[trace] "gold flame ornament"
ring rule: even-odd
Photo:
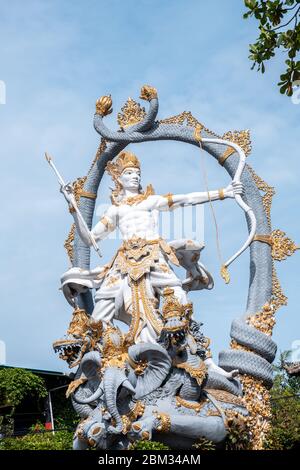
[[[226,284],[229,284],[230,280],[230,275],[228,270],[226,266],[223,264],[221,267],[220,273],[222,278],[223,278]]]
[[[96,100],[96,114],[98,114],[102,116],[105,116],[111,113],[112,113],[113,109],[112,108],[112,102],[111,95],[106,95],[108,96],[103,96]]]
[[[150,101],[153,99],[157,98],[157,91],[155,88],[148,85],[144,85],[141,89],[140,95],[140,99],[147,100],[145,101]]]

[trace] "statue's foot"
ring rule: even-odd
[[[129,439],[134,441],[139,440],[151,440],[152,438],[152,434],[154,426],[154,421],[156,420],[152,417],[148,417],[141,420],[137,421],[133,423],[130,431],[128,434]]]

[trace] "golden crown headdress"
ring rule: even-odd
[[[140,162],[138,158],[132,153],[127,151],[122,151],[118,156],[115,162],[108,162],[105,169],[108,172],[115,182],[125,169],[131,167],[140,169]]]
[[[164,304],[162,310],[162,312],[164,320],[166,320],[169,318],[176,317],[184,315],[185,310],[183,305],[177,299],[174,294],[174,290],[171,288],[165,288],[163,292],[164,298]]]

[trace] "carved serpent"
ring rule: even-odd
[[[270,364],[273,360],[276,352],[276,345],[268,336],[247,324],[246,319],[260,310],[264,304],[270,301],[272,293],[272,266],[271,249],[268,244],[257,241],[253,241],[250,248],[250,280],[246,313],[240,318],[233,321],[231,335],[237,342],[248,347],[252,352],[231,349],[220,353],[219,365],[228,371],[237,368],[243,373],[249,374],[262,381],[269,388],[272,384],[272,368]],[[144,142],[158,140],[173,140],[188,143],[198,147],[198,142],[195,137],[193,128],[185,125],[159,123],[155,121],[158,109],[158,98],[153,98],[150,102],[150,109],[142,122],[121,132],[110,131],[103,123],[102,117],[96,114],[94,120],[95,129],[108,142],[105,149],[90,171],[83,189],[88,192],[97,193],[107,162],[111,160],[130,143]],[[260,193],[249,170],[246,165],[241,178],[245,188],[244,200],[254,211],[257,222],[257,233],[266,235],[270,235],[270,229]],[[73,265],[83,268],[89,268],[90,262],[90,249],[84,244],[76,232],[74,244],[74,258]],[[95,205],[95,200],[82,196],[80,203],[80,209],[89,227],[91,228]],[[211,143],[204,143],[202,148],[218,161],[225,149],[224,146]],[[238,163],[238,157],[236,151],[225,160],[224,167],[232,178],[235,174]],[[93,307],[91,293],[81,295],[81,302],[90,314]],[[201,137],[212,137],[208,131],[202,130]],[[246,214],[247,225],[250,230],[250,220]]]

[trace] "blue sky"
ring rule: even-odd
[[[148,84],[157,87],[160,99],[160,119],[188,110],[209,128],[220,134],[229,130],[250,128],[253,148],[249,161],[259,175],[276,188],[272,213],[273,227],[282,229],[299,243],[299,182],[300,172],[299,155],[300,107],[279,94],[276,84],[284,66],[280,57],[267,67],[267,73],[262,76],[251,70],[248,58],[248,44],[256,38],[255,22],[242,20],[243,0],[216,0],[209,2],[192,0],[62,1],[0,1],[0,79],[6,83],[7,96],[5,105],[0,105],[1,161],[1,308],[0,339],[7,344],[7,364],[39,368],[62,370],[65,366],[54,356],[51,343],[65,333],[72,312],[58,288],[60,276],[69,266],[63,245],[71,220],[53,175],[43,157],[45,149],[51,153],[65,178],[71,180],[86,174],[98,146],[98,136],[92,126],[95,99],[104,94],[112,93],[114,112],[106,121],[116,129],[116,114],[129,96],[137,99],[141,85]],[[247,294],[249,253],[245,253],[231,268],[232,283],[227,287],[220,281],[214,230],[210,212],[205,210],[205,249],[203,261],[215,276],[215,288],[212,292],[193,293],[190,298],[195,302],[197,318],[204,322],[204,333],[212,339],[212,349],[216,360],[218,352],[228,346],[231,320],[244,312]],[[158,193],[204,191],[198,151],[178,143],[162,142],[131,146],[143,162],[143,183],[151,182]],[[278,265],[278,273],[290,304],[278,311],[274,337],[280,350],[290,349],[293,341],[299,338],[299,313],[297,289],[299,273],[299,254]],[[247,235],[244,217],[233,201],[229,200],[214,204],[221,235],[223,257],[227,258],[241,246]],[[226,172],[206,155],[209,187],[215,189],[230,183]],[[108,240],[101,244],[105,262],[111,255],[116,243]],[[107,202],[109,178],[105,177],[100,191],[101,202]]]

